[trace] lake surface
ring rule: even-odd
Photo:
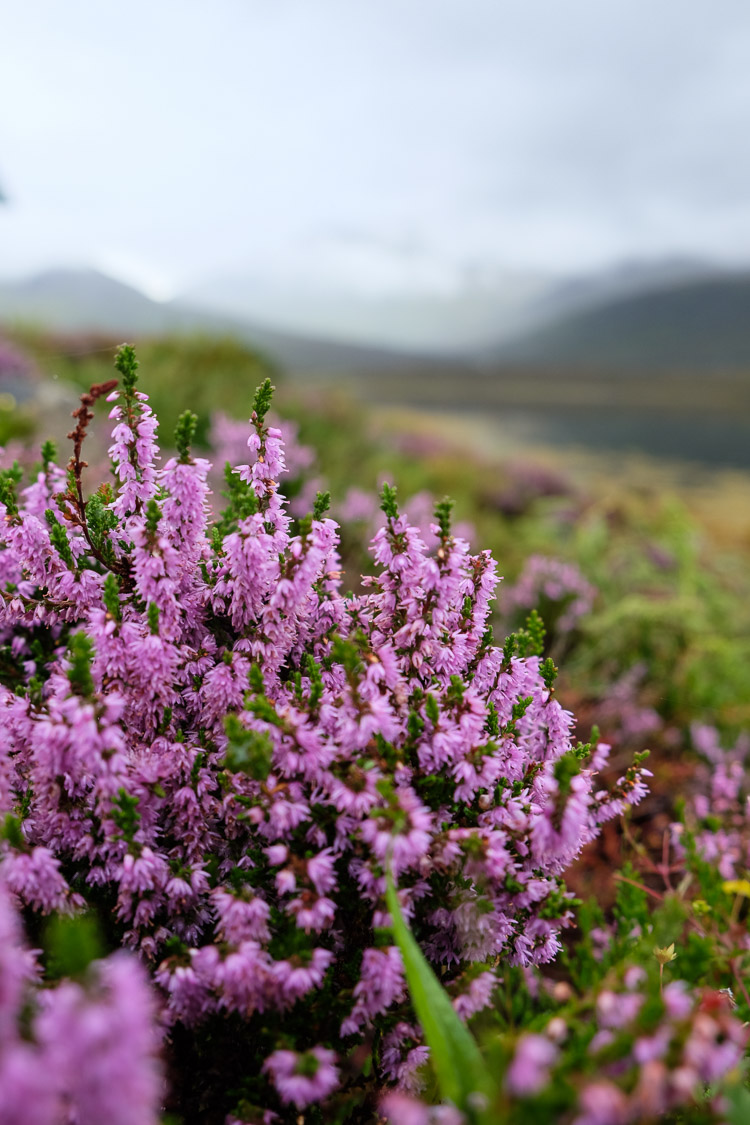
[[[711,414],[699,415],[694,413],[665,415],[637,411],[588,408],[584,410],[506,410],[499,413],[504,428],[517,428],[531,444],[581,447],[598,452],[636,452],[658,457],[691,461],[715,467],[750,469],[750,418]]]

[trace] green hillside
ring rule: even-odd
[[[545,367],[608,370],[624,372],[651,371],[742,371],[750,369],[750,275],[738,275],[682,283],[676,286],[641,292],[567,315],[496,348],[488,358],[493,362]]]

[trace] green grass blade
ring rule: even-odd
[[[386,901],[391,917],[393,935],[401,953],[414,1010],[422,1027],[441,1095],[468,1115],[471,1120],[477,1120],[479,1108],[494,1099],[496,1087],[486,1067],[474,1038],[455,1012],[448,996],[425,958],[404,919],[390,872],[386,876]]]

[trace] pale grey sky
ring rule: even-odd
[[[215,275],[248,273],[271,282],[344,286],[378,294],[452,290],[469,275],[502,269],[569,271],[595,268],[624,258],[692,254],[733,262],[750,261],[750,5],[746,0],[216,0],[131,0],[125,5],[86,0],[5,0],[0,37],[0,179],[10,203],[0,209],[0,277],[54,265],[92,264],[165,295]]]

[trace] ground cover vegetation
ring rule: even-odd
[[[748,580],[741,549],[707,552],[698,528],[672,500],[655,510],[639,496],[604,504],[535,466],[508,465],[500,478],[443,449],[384,447],[339,403],[287,402],[283,423],[271,417],[271,381],[262,382],[246,415],[221,391],[202,416],[176,411],[174,374],[159,386],[160,360],[140,383],[135,352],[123,346],[113,374],[88,353],[69,466],[48,441],[33,467],[20,445],[6,448],[0,482],[0,810],[3,820],[0,868],[0,1118],[10,1123],[287,1122],[564,1122],[605,1125],[654,1120],[727,1123],[747,1119],[748,899]],[[108,399],[112,430],[106,455],[97,452],[97,420]],[[160,395],[175,427],[157,432]],[[162,355],[178,371],[180,345],[164,343]]]

